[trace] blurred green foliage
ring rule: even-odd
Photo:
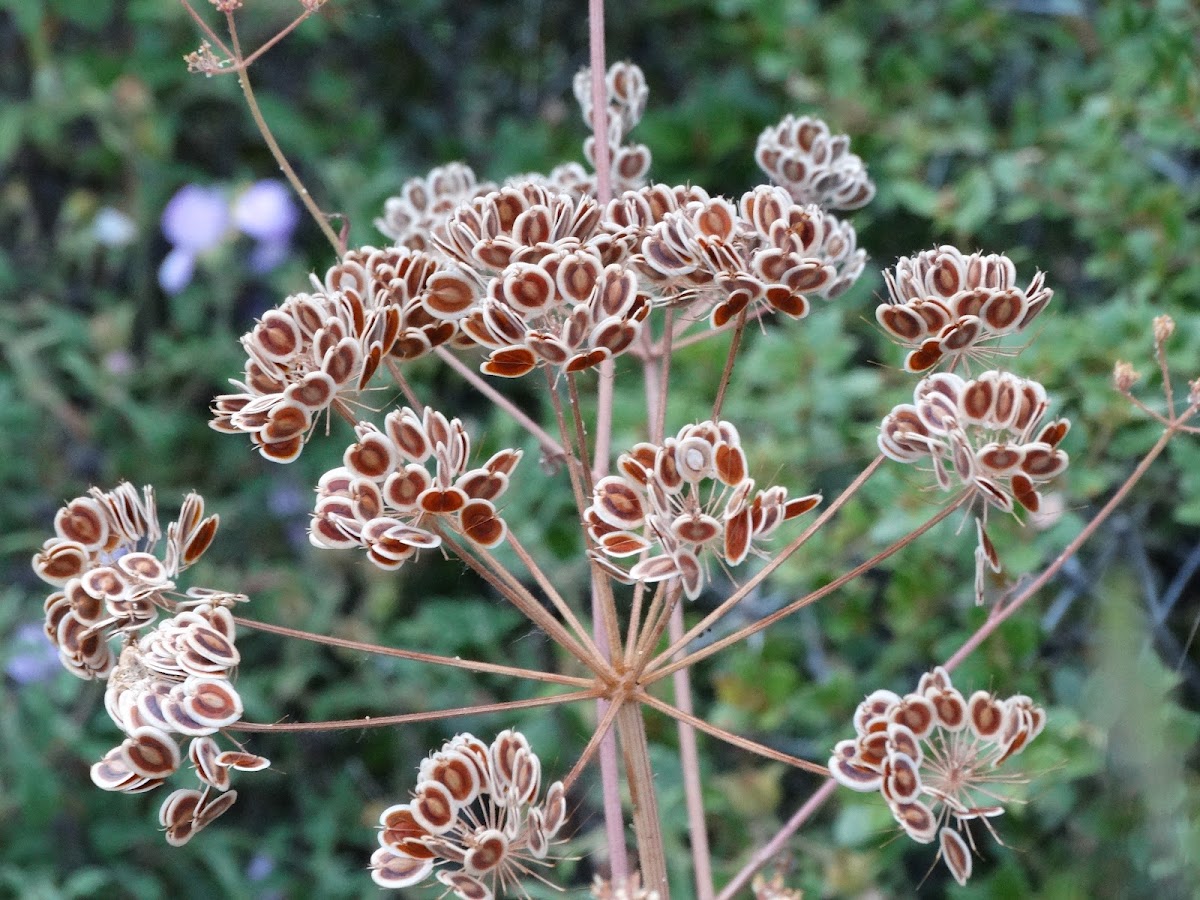
[[[634,136],[654,151],[653,177],[735,195],[761,179],[751,158],[756,134],[788,112],[813,112],[849,134],[880,187],[876,201],[853,219],[877,266],[941,242],[1010,253],[1025,278],[1041,267],[1057,296],[1017,369],[1045,382],[1060,411],[1074,420],[1062,521],[1043,532],[996,529],[1011,573],[1044,565],[1116,486],[1159,432],[1108,387],[1114,359],[1130,359],[1145,372],[1144,397],[1160,396],[1147,323],[1159,312],[1175,316],[1176,393],[1200,373],[1200,11],[1188,0],[948,0],[819,3],[802,0],[646,0],[611,9],[608,54],[641,64],[651,87],[650,111]],[[309,548],[302,534],[315,478],[340,458],[342,440],[315,441],[295,465],[280,468],[206,427],[208,401],[242,365],[237,337],[266,309],[330,263],[318,231],[307,223],[287,263],[265,277],[249,270],[246,243],[228,243],[202,260],[193,284],[173,298],[159,291],[154,274],[168,247],[157,225],[165,202],[184,183],[243,185],[275,173],[231,78],[188,76],[181,59],[200,39],[181,6],[164,0],[6,0],[0,13],[0,428],[1,664],[34,652],[16,630],[39,620],[44,589],[27,567],[59,504],[92,484],[155,483],[163,506],[193,487],[223,516],[218,541],[189,581],[250,593],[254,617],[328,633],[531,666],[551,664],[553,649],[456,565],[431,557],[396,579]],[[959,890],[922,848],[897,840],[879,798],[842,794],[793,843],[784,864],[808,896],[1189,897],[1200,880],[1200,654],[1197,650],[1200,444],[1180,439],[1071,570],[964,665],[957,682],[1034,695],[1050,709],[1050,726],[1026,756],[1028,802],[1000,821],[1005,850],[983,834],[972,884]],[[116,741],[98,690],[62,674],[29,684],[4,676],[0,724],[0,897],[374,897],[365,869],[379,807],[404,796],[418,760],[453,731],[524,727],[550,774],[568,768],[588,734],[590,708],[401,729],[256,738],[274,769],[243,781],[243,797],[221,824],[179,851],[166,846],[153,823],[160,797],[107,796],[91,787],[87,767]],[[586,57],[586,23],[579,2],[333,2],[252,69],[267,119],[321,205],[348,214],[352,243],[379,243],[370,221],[404,179],[457,157],[493,179],[579,157],[584,128],[570,101],[570,79]],[[970,601],[970,538],[952,522],[869,577],[694,672],[699,704],[713,721],[800,755],[823,760],[864,693],[879,686],[905,691],[984,619]],[[851,293],[807,319],[749,335],[724,412],[741,425],[755,473],[831,497],[873,456],[876,423],[912,386],[870,321],[881,281],[871,270]],[[532,696],[537,688],[243,634],[240,687],[250,719],[347,717]],[[927,517],[933,502],[911,470],[891,465],[747,606],[757,616],[837,574]],[[585,576],[565,494],[546,490],[533,447],[444,371],[424,363],[411,373],[425,396],[464,417],[486,446],[527,446],[505,515],[559,583],[581,589]],[[716,869],[730,874],[809,794],[813,781],[705,739],[701,742]],[[721,371],[724,337],[679,354],[667,430],[703,415]],[[650,719],[670,855],[686,885],[686,839],[671,723]],[[600,837],[595,796],[573,796],[579,831],[563,873],[584,884]],[[248,43],[273,34],[298,6],[258,1],[243,13]],[[617,447],[640,437],[641,403],[632,385],[618,405]],[[120,210],[135,226],[129,243],[106,246],[95,226],[103,209]]]

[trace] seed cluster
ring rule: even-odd
[[[709,421],[686,426],[662,444],[641,443],[617,459],[618,475],[607,476],[595,484],[593,502],[585,512],[585,522],[601,556],[599,560],[616,579],[630,583],[679,579],[688,598],[696,599],[707,580],[702,553],[709,547],[729,566],[739,565],[752,550],[754,541],[769,536],[784,521],[813,509],[821,500],[816,494],[789,500],[787,488],[776,486],[754,492],[755,482],[748,474],[746,460],[737,430],[727,421]],[[604,558],[625,559],[640,557],[627,571]]]
[[[469,734],[459,734],[422,762],[411,802],[390,806],[380,815],[379,847],[371,858],[372,878],[383,888],[398,888],[420,884],[440,865],[435,878],[464,900],[492,900],[499,884],[506,894],[517,891],[519,880],[547,862],[550,846],[566,819],[566,796],[561,782],[552,783],[541,798],[541,763],[522,733],[508,729],[498,734],[490,746]]]
[[[1005,796],[996,792],[997,786],[1019,782],[1020,776],[995,771],[1023,749],[1044,729],[1046,713],[1023,694],[1001,699],[983,690],[966,698],[953,686],[946,669],[939,667],[921,677],[916,691],[902,696],[886,690],[877,690],[862,701],[854,713],[855,737],[838,743],[828,764],[832,775],[843,785],[861,792],[880,791],[897,823],[915,841],[926,844],[940,838],[940,855],[959,884],[965,884],[971,873],[973,841],[967,823],[980,818],[995,835],[989,820],[1004,813]]]

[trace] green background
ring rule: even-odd
[[[1145,375],[1142,397],[1162,402],[1150,351],[1149,319],[1168,311],[1179,324],[1171,349],[1178,391],[1200,373],[1200,14],[1190,2],[892,0],[819,4],[794,0],[645,1],[610,5],[608,57],[637,61],[651,86],[648,114],[633,136],[653,149],[652,177],[736,196],[761,180],[752,156],[757,133],[789,112],[817,114],[849,134],[879,186],[876,201],[852,217],[872,261],[855,289],[807,318],[749,334],[724,412],[739,425],[759,480],[833,496],[873,455],[878,419],[912,387],[872,320],[884,265],[939,243],[1010,254],[1025,281],[1040,267],[1056,294],[1015,368],[1046,383],[1057,412],[1073,419],[1061,520],[1047,530],[994,528],[1011,576],[1044,566],[1116,487],[1159,432],[1109,387],[1114,360],[1132,360]],[[456,565],[431,554],[395,579],[356,558],[311,550],[303,533],[315,481],[348,443],[345,427],[285,468],[206,428],[208,400],[241,370],[240,333],[332,260],[314,225],[304,222],[287,263],[266,277],[247,268],[248,241],[231,240],[203,260],[193,284],[173,298],[159,292],[154,273],[169,247],[158,229],[163,204],[187,182],[235,189],[276,173],[230,77],[188,76],[181,59],[200,39],[181,7],[166,0],[8,0],[0,11],[0,664],[38,650],[15,633],[39,619],[46,590],[27,565],[64,500],[123,478],[157,485],[164,521],[183,492],[199,489],[223,519],[216,543],[187,581],[251,594],[250,616],[329,633],[534,667],[554,664],[552,649]],[[975,877],[961,890],[933,861],[933,849],[896,839],[881,799],[841,792],[790,845],[782,864],[807,897],[1189,897],[1200,882],[1200,655],[1192,636],[1200,614],[1200,443],[1181,437],[1066,572],[961,668],[960,686],[1034,695],[1051,712],[1047,732],[1019,759],[1032,780],[998,825],[1006,850],[981,831]],[[379,808],[405,798],[418,760],[456,730],[525,729],[551,777],[566,771],[589,734],[590,708],[396,729],[254,739],[274,769],[240,778],[241,799],[221,823],[178,851],[155,832],[160,793],[130,798],[93,789],[87,767],[118,739],[102,707],[102,688],[61,674],[29,685],[4,676],[0,728],[0,897],[372,897],[365,869]],[[335,1],[251,69],[267,119],[321,205],[349,214],[352,244],[383,243],[369,223],[405,179],[456,158],[492,179],[580,158],[583,132],[569,82],[587,56],[584,4],[537,0],[479,3]],[[983,620],[970,594],[972,535],[956,520],[832,598],[695,670],[699,707],[710,720],[798,755],[823,761],[863,694],[880,686],[905,691]],[[336,718],[532,696],[532,687],[243,634],[239,685],[250,719]],[[507,521],[567,591],[582,591],[585,578],[564,477],[541,474],[532,446],[447,371],[422,362],[410,374],[425,399],[464,419],[483,448],[528,448],[506,502]],[[921,472],[890,463],[854,503],[747,604],[758,616],[856,563],[928,516],[936,500]],[[704,738],[700,741],[716,870],[727,876],[801,804],[816,782]],[[674,726],[652,715],[649,725],[679,897],[690,892]],[[679,354],[667,430],[704,416],[724,360],[724,338]],[[585,883],[602,834],[593,785],[573,795],[575,834],[559,873],[573,894]],[[251,46],[287,23],[299,4],[257,0],[242,17]],[[91,228],[102,207],[123,211],[137,226],[128,246],[102,246]],[[618,407],[617,448],[640,437],[636,377]],[[512,395],[536,410],[536,390],[515,384]],[[692,604],[690,616],[720,601],[716,592]]]

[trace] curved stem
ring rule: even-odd
[[[566,777],[562,780],[564,786],[568,791],[608,737],[622,701],[611,702],[600,699],[597,703],[597,707],[601,712],[597,727],[581,754],[579,758]]]
[[[341,256],[345,249],[342,242],[332,228],[326,216],[317,205],[287,159],[262,115],[245,68],[241,67],[237,72],[239,81],[250,113],[269,150],[287,179],[337,255]],[[240,64],[242,59],[239,41],[233,14],[228,12],[227,20],[235,61]]]
[[[481,662],[381,646],[354,640],[338,638],[304,631],[290,627],[266,623],[235,616],[234,621],[237,625],[263,632],[349,650],[468,670],[482,673],[493,674],[576,687],[591,687],[595,685],[594,679],[590,679],[505,665]]]
[[[231,730],[250,732],[317,732],[357,728],[382,727],[489,713],[541,707],[593,699],[599,694],[595,689],[546,697],[462,707],[454,709],[376,717],[304,723],[300,722],[262,723],[238,722],[226,727]]]

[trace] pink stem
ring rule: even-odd
[[[781,851],[786,843],[801,826],[832,794],[836,790],[837,782],[829,778],[800,808],[775,836],[755,853],[751,859],[725,887],[717,896],[717,900],[733,900],[749,883],[752,877],[775,856]]]

